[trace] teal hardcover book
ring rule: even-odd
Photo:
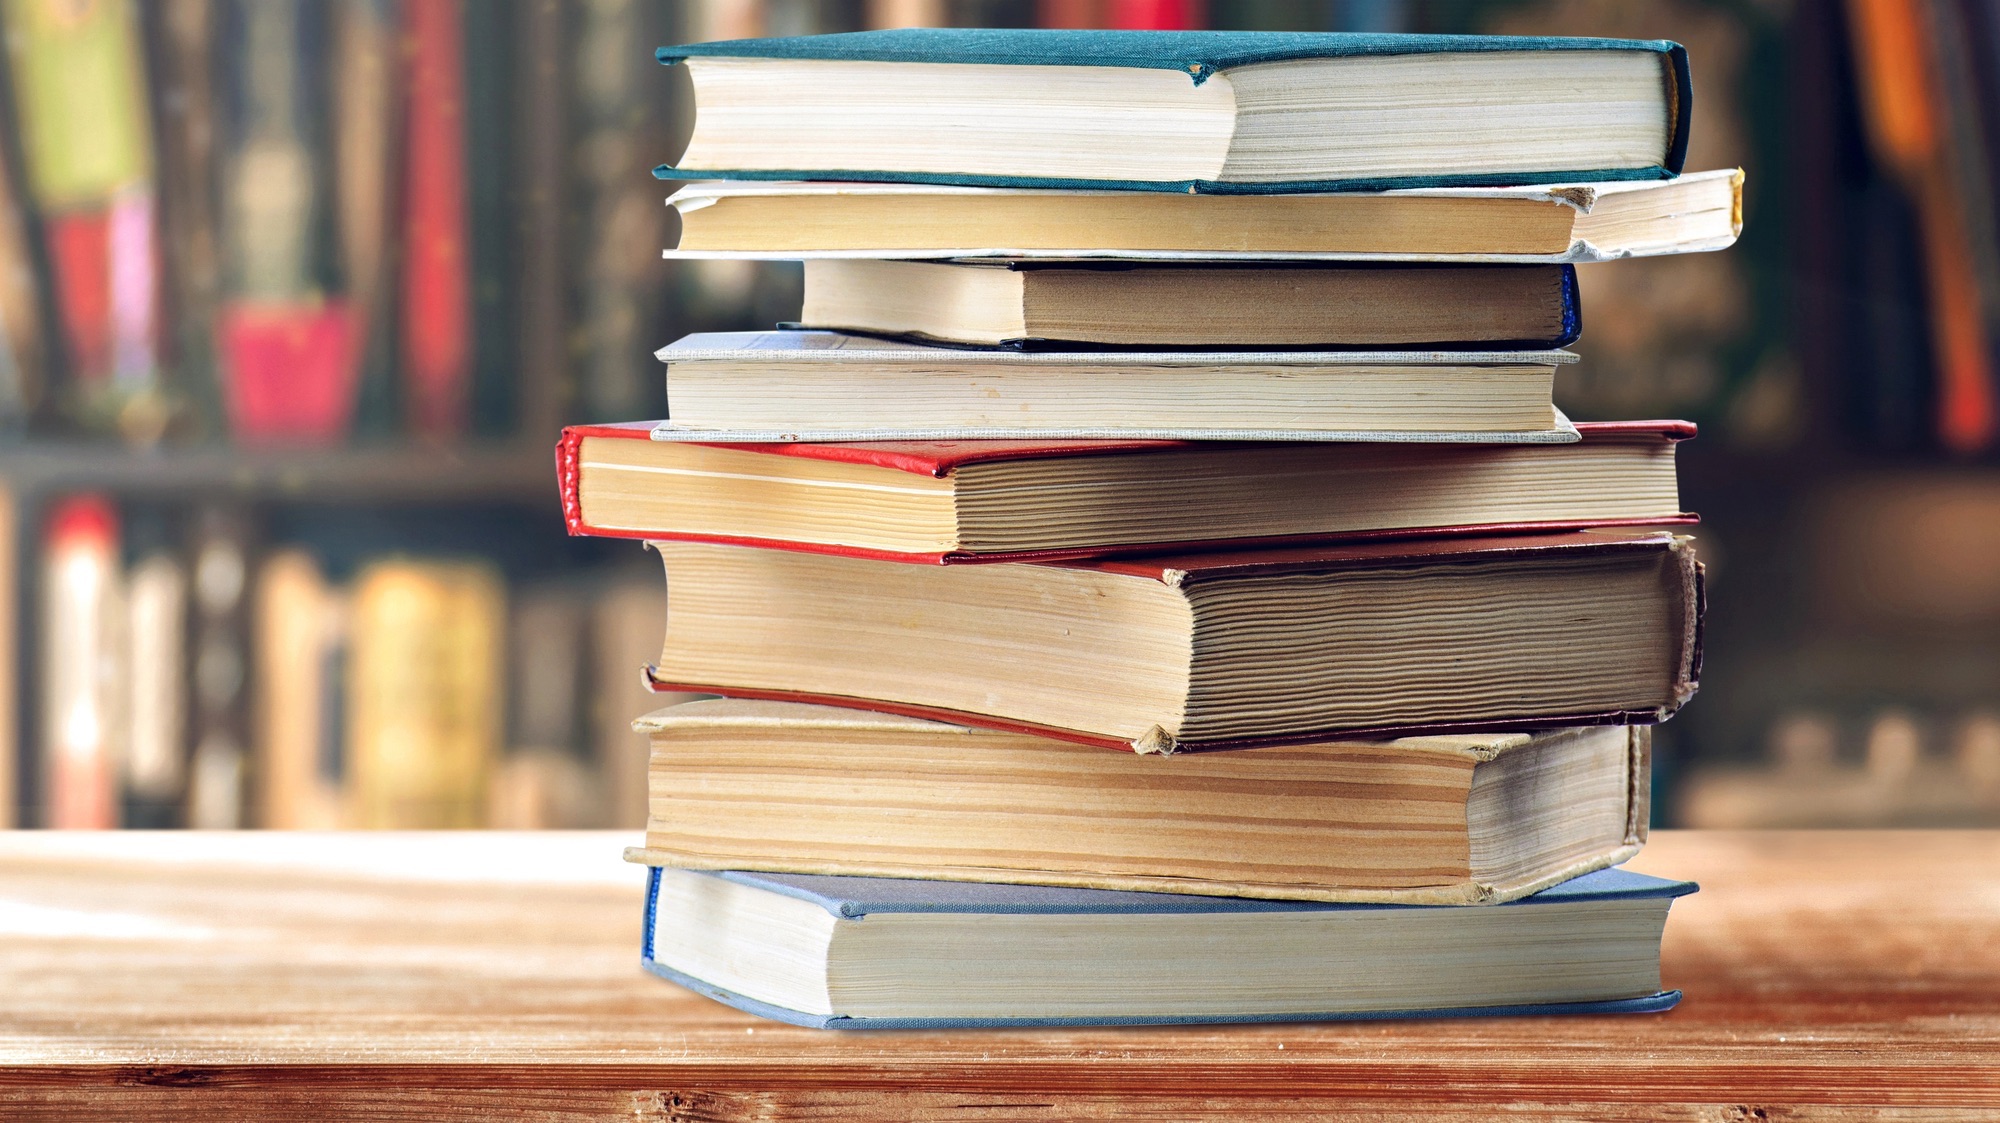
[[[1658,950],[1670,903],[1698,887],[1613,868],[1586,874],[1509,904],[1478,906],[1357,905],[886,878],[650,869],[641,960],[648,972],[758,1016],[810,1027],[850,1029],[1293,1022],[1393,1018],[1661,1012],[1674,1007],[1681,992],[1661,989]]]
[[[691,44],[657,51],[661,63],[687,65],[698,102],[695,131],[678,164],[655,169],[659,177],[845,180],[1247,194],[1670,178],[1680,171],[1687,149],[1691,86],[1685,49],[1663,40],[1292,32],[1171,32],[1004,29],[907,29],[903,30]]]

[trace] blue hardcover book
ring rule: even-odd
[[[910,29],[692,44],[658,50],[660,62],[687,65],[696,98],[696,128],[678,164],[655,170],[660,177],[894,181],[984,186],[1069,187],[1252,194],[1669,178],[1680,171],[1687,148],[1691,86],[1684,48],[1659,40],[1288,32],[1194,32]]]
[[[1465,907],[1354,905],[935,881],[651,869],[641,959],[647,971],[758,1016],[809,1027],[862,1029],[1279,1022],[1421,1017],[1657,1012],[1674,1007],[1681,994],[1660,988],[1659,945],[1669,905],[1698,887],[1612,868],[1590,873],[1508,904]]]

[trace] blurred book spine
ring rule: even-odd
[[[20,509],[13,491],[0,485],[0,831],[26,825],[21,813],[22,794],[20,780],[26,760],[21,750],[23,672],[18,649],[21,622],[18,616],[21,586],[19,569],[20,547],[18,524]]]
[[[1875,155],[1901,183],[1915,205],[1926,275],[1931,348],[1938,373],[1937,430],[1944,447],[1963,454],[1990,448],[2000,427],[2000,405],[1996,407],[1993,362],[1982,305],[1978,241],[1981,225],[1975,213],[1989,201],[1967,196],[1958,170],[1970,166],[1972,154],[1956,151],[1953,141],[1964,131],[1953,127],[1953,118],[1972,109],[1951,100],[1943,58],[1960,47],[1956,31],[1946,32],[1955,42],[1947,49],[1939,33],[1948,26],[1934,0],[1849,0],[1847,7],[1857,65],[1862,115]]]
[[[49,379],[49,362],[43,334],[44,305],[28,228],[28,219],[13,158],[6,145],[0,143],[0,431],[18,431],[24,428],[42,403]]]
[[[329,77],[332,124],[333,189],[339,254],[337,272],[353,319],[355,372],[349,407],[381,416],[357,418],[357,423],[386,420],[393,394],[395,233],[404,77],[400,47],[401,21],[395,0],[350,0],[331,9]]]
[[[658,659],[660,639],[666,621],[667,599],[660,582],[637,573],[616,577],[594,597],[592,625],[594,648],[591,659],[592,679],[597,685],[591,715],[596,769],[604,784],[605,826],[623,829],[645,826],[647,806],[646,765],[650,751],[647,737],[631,728],[633,716],[683,698],[653,694],[647,688],[643,669]]]
[[[218,136],[212,43],[216,28],[218,0],[158,0],[143,7],[149,51],[160,190],[160,253],[164,283],[162,293],[163,341],[176,388],[198,412],[201,432],[219,430],[223,413],[213,334],[221,282],[221,262],[218,242],[216,161]]]
[[[582,590],[565,585],[546,585],[524,589],[514,597],[509,616],[508,749],[490,784],[487,826],[504,829],[586,828],[599,825],[602,800],[594,768],[578,751],[584,739],[584,698],[588,690],[588,601]]]
[[[190,549],[192,581],[192,755],[187,802],[187,825],[199,829],[230,829],[245,826],[248,719],[248,592],[251,534],[247,513],[232,506],[211,506],[198,511]]]
[[[230,0],[220,50],[225,75],[227,136],[223,151],[225,296],[216,328],[232,430],[243,443],[335,443],[344,437],[352,419],[358,374],[361,325],[354,307],[329,287],[327,136],[324,54],[326,8],[293,0]]]
[[[126,682],[129,688],[124,761],[124,786],[129,818],[134,826],[159,827],[178,826],[185,783],[188,681],[187,574],[181,558],[163,550],[152,550],[135,563],[126,576],[127,643]]]
[[[1192,30],[1206,27],[1207,5],[1201,0],[1037,0],[1036,11],[1038,25],[1044,28],[1154,30]]]
[[[409,59],[405,105],[401,357],[406,416],[413,433],[428,440],[458,437],[465,430],[473,352],[465,140],[464,23],[458,0],[404,0],[404,43]]]
[[[30,190],[42,215],[69,372],[71,405],[90,423],[117,428],[131,438],[150,442],[163,432],[167,409],[159,398],[157,340],[158,268],[154,226],[152,138],[147,107],[146,72],[135,5],[117,0],[6,0],[4,12],[16,109]]]
[[[349,801],[355,826],[374,828],[463,828],[480,826],[487,801],[486,787],[500,737],[499,654],[505,627],[505,598],[498,576],[481,564],[391,560],[372,563],[357,578],[352,607],[347,707]]]
[[[577,261],[578,410],[586,417],[607,420],[656,415],[664,392],[657,374],[634,366],[631,356],[645,352],[656,333],[664,274],[658,261],[629,251],[632,246],[665,244],[667,215],[656,187],[631,173],[667,145],[655,96],[658,66],[630,44],[667,41],[657,18],[660,8],[634,0],[607,0],[578,7],[573,66],[577,193],[581,253]],[[707,21],[754,19],[759,13],[709,1],[685,6],[690,31]]]
[[[60,829],[99,829],[119,826],[118,767],[113,755],[118,735],[122,622],[119,561],[119,516],[109,501],[100,495],[77,495],[58,500],[49,510],[43,532],[40,672],[42,685],[40,770],[44,826]]]
[[[341,705],[340,661],[344,658],[344,602],[308,552],[294,548],[274,550],[258,567],[254,615],[255,660],[254,696],[256,824],[267,829],[334,829],[343,825],[340,727],[336,717]]]
[[[481,438],[503,437],[519,431],[522,341],[520,330],[520,229],[517,218],[524,200],[523,182],[514,175],[490,172],[468,176],[469,265],[471,313],[470,430]],[[517,166],[520,128],[512,98],[522,79],[517,36],[520,20],[518,0],[484,0],[463,9],[465,152],[476,154],[483,167],[505,169]],[[537,435],[536,444],[547,443],[544,435]]]

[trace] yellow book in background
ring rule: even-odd
[[[347,772],[351,826],[404,829],[479,827],[485,805],[487,780],[500,736],[499,655],[505,628],[505,598],[499,575],[482,564],[393,560],[371,564],[356,579],[350,618]]]

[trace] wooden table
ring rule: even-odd
[[[764,1023],[642,974],[637,963],[641,878],[618,860],[624,835],[0,834],[0,1119],[504,1119],[633,1121],[915,1119],[1593,1119],[1776,1120],[1809,1117],[2000,1119],[2000,833],[1662,833],[1634,867],[1703,882],[1703,892],[1673,907],[1663,973],[1688,998],[1665,1016],[1026,1032],[836,1033]]]

